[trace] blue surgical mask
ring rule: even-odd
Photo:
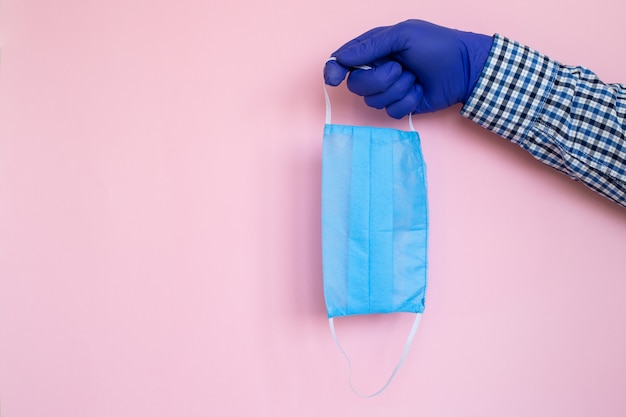
[[[331,333],[341,352],[345,357],[351,372],[351,365],[336,336],[333,319],[342,316],[404,312],[417,314],[407,340],[402,357],[385,385],[372,395],[362,395],[353,388],[350,375],[350,386],[359,396],[373,397],[385,390],[406,358],[410,344],[416,332],[424,309],[427,278],[427,248],[428,224],[425,167],[420,146],[420,140],[409,117],[410,131],[382,128],[331,124],[331,110],[328,95],[325,89],[327,111],[322,155],[322,245],[324,292]]]

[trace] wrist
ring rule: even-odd
[[[493,37],[485,35],[468,32],[463,32],[459,39],[464,45],[467,55],[466,68],[465,68],[467,77],[466,88],[462,103],[465,104],[471,95],[481,75],[486,62],[489,56],[493,43]]]

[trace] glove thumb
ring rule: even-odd
[[[345,78],[349,70],[349,69],[341,65],[335,60],[328,60],[325,65],[324,70],[324,77],[325,83],[332,86],[336,86],[340,84]]]

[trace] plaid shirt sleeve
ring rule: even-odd
[[[565,66],[523,45],[499,35],[495,35],[493,46],[480,78],[469,99],[462,109],[461,114],[497,134],[519,145],[538,159],[586,185],[626,208],[626,86],[619,84],[605,84],[593,73],[586,68]]]

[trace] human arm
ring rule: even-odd
[[[442,109],[459,102],[464,104],[460,114],[524,148],[541,161],[580,181],[621,205],[626,207],[626,88],[618,84],[605,84],[586,68],[565,66],[525,46],[495,34],[485,53],[485,36],[444,28],[421,21],[407,21],[394,26],[374,29],[348,43],[333,54],[338,60],[325,65],[325,79],[329,85],[338,85],[348,73],[348,87],[357,94],[364,96],[367,104],[379,108],[385,107],[392,117],[401,117],[411,112],[420,113]],[[373,71],[351,70],[356,65],[372,65]],[[386,104],[377,100],[385,97]]]
[[[491,52],[483,71],[471,95],[461,110],[462,115],[520,146],[544,163],[583,183],[622,206],[626,206],[626,87],[619,84],[605,84],[592,72],[586,68],[563,65],[528,47],[496,34]]]

